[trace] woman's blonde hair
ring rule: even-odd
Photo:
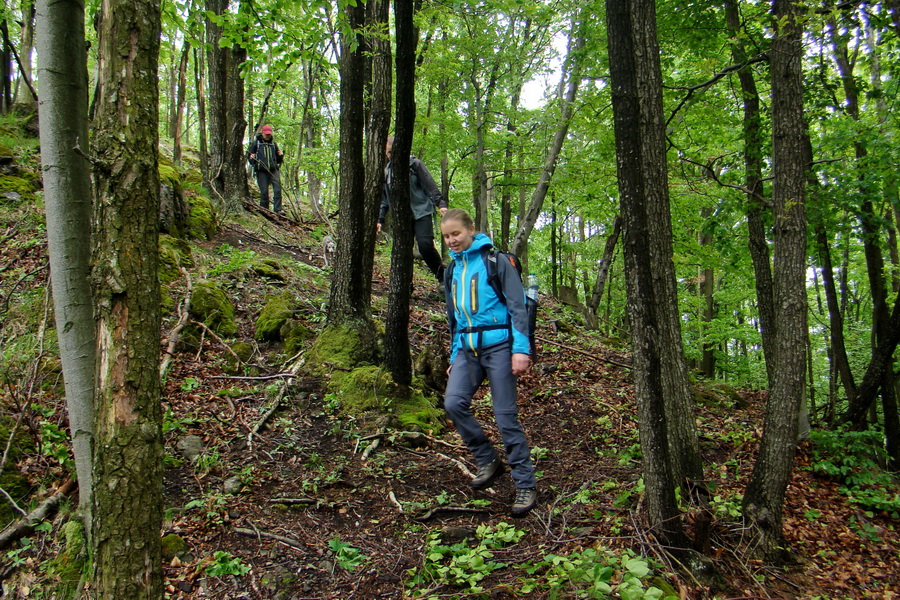
[[[455,220],[459,221],[465,228],[470,228],[474,227],[474,223],[470,215],[465,210],[458,208],[451,208],[442,217],[440,223],[443,224],[450,221]]]

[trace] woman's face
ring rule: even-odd
[[[466,227],[459,219],[451,219],[441,223],[441,229],[444,241],[452,251],[459,253],[467,250],[472,244],[475,232],[474,226]]]

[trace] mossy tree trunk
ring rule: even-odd
[[[344,7],[347,26],[341,36],[340,79],[340,151],[338,204],[339,216],[337,232],[339,237],[331,286],[328,319],[329,328],[349,327],[354,330],[366,349],[363,354],[375,355],[374,328],[369,313],[369,301],[366,281],[372,276],[364,272],[368,263],[363,257],[373,249],[366,247],[365,167],[363,157],[365,65],[363,30],[365,22],[365,6],[359,3]]]
[[[406,0],[394,0],[394,9],[397,45],[396,56],[396,107],[395,138],[392,148],[391,224],[394,237],[391,258],[391,273],[389,301],[385,329],[385,364],[397,384],[408,386],[412,379],[411,356],[408,336],[410,293],[413,270],[413,214],[410,205],[410,183],[409,168],[415,117],[415,56],[418,32],[413,23],[414,5]]]
[[[158,225],[159,199],[158,152],[158,62],[161,20],[159,3],[151,0],[105,0],[99,30],[99,89],[92,154],[95,158],[96,201],[93,278],[98,328],[96,435],[94,467],[93,552],[93,592],[95,598],[159,599],[163,596],[160,541],[163,455],[159,371],[160,291],[158,280]]]
[[[36,30],[41,84],[39,92],[41,156],[55,321],[62,364],[70,429],[79,487],[79,504],[88,527],[90,523],[94,390],[96,343],[90,275],[91,188],[90,165],[75,149],[87,149],[88,140],[87,111],[87,57],[84,34],[84,1],[80,0],[54,2],[38,0]]]

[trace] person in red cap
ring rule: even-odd
[[[249,158],[255,174],[260,193],[260,206],[269,209],[269,185],[272,185],[272,209],[279,214],[283,214],[282,207],[282,194],[280,178],[280,166],[283,161],[283,153],[273,138],[273,128],[269,125],[264,125],[252,142],[249,152]]]

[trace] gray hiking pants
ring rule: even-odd
[[[495,419],[503,441],[513,480],[517,488],[536,488],[535,475],[526,438],[518,419],[516,400],[516,379],[511,370],[511,352],[509,344],[505,343],[484,350],[477,356],[463,350],[457,354],[451,369],[445,395],[444,408],[479,465],[486,465],[496,458],[497,453],[474,416],[471,407],[472,397],[486,377],[489,379]]]
[[[260,193],[260,206],[265,209],[269,209],[269,191],[268,189],[271,183],[273,198],[273,206],[272,211],[280,213],[282,210],[282,191],[279,170],[269,171],[261,167],[257,172],[257,182]]]

